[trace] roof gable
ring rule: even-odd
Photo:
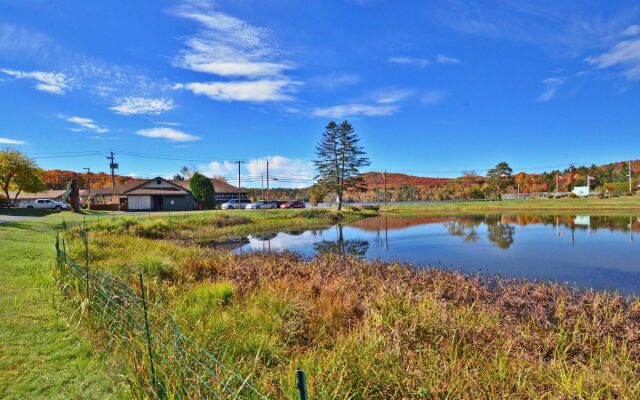
[[[130,188],[124,191],[124,194],[129,194],[134,191],[138,194],[142,194],[146,191],[163,191],[181,193],[191,193],[189,189],[183,187],[161,177],[157,177],[152,179],[142,182],[137,185]]]

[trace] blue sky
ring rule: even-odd
[[[406,1],[364,0],[255,1],[245,0],[191,1],[68,1],[0,0],[0,143],[15,146],[35,157],[43,168],[107,171],[106,151],[115,150],[121,173],[141,176],[172,175],[185,163],[211,175],[235,175],[235,160],[244,160],[243,173],[255,186],[268,157],[272,160],[272,174],[293,185],[306,186],[311,178],[315,144],[328,120],[351,120],[372,160],[371,170],[386,170],[431,176],[457,176],[461,170],[482,171],[504,160],[516,169],[531,172],[564,167],[570,163],[588,164],[640,158],[640,4],[636,2],[573,1]]]

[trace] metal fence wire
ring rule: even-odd
[[[139,275],[139,289],[105,272],[91,269],[88,262],[88,240],[86,230],[82,228],[79,235],[85,247],[86,261],[83,265],[69,257],[67,250],[68,243],[57,235],[55,246],[60,287],[65,299],[77,305],[73,308],[83,316],[117,354],[128,357],[133,374],[132,389],[135,395],[142,398],[179,399],[267,399],[249,382],[250,376],[244,377],[226,367],[219,359],[196,342],[182,333],[172,314],[161,308],[148,302],[142,275]]]

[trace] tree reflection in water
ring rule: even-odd
[[[485,220],[487,227],[487,237],[490,242],[502,249],[508,249],[514,243],[515,227],[508,223],[503,223],[499,216],[488,216]]]
[[[323,240],[314,244],[314,249],[317,253],[322,254],[332,253],[342,256],[351,256],[361,258],[365,256],[369,248],[369,242],[367,241],[351,239],[347,240],[344,239],[343,230],[343,226],[340,224],[336,226],[337,232],[337,237],[336,241]]]

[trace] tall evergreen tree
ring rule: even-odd
[[[317,160],[313,161],[319,174],[315,177],[319,184],[328,191],[335,192],[338,200],[338,210],[342,209],[343,201],[345,192],[349,190],[364,191],[366,188],[359,169],[371,164],[364,150],[359,144],[359,137],[349,122],[345,121],[338,125],[332,120],[326,127],[321,140],[316,149]]]
[[[515,180],[512,175],[513,171],[509,164],[505,162],[501,162],[487,172],[487,176],[489,183],[493,188],[497,189],[497,191],[500,195],[509,186],[514,184]]]

